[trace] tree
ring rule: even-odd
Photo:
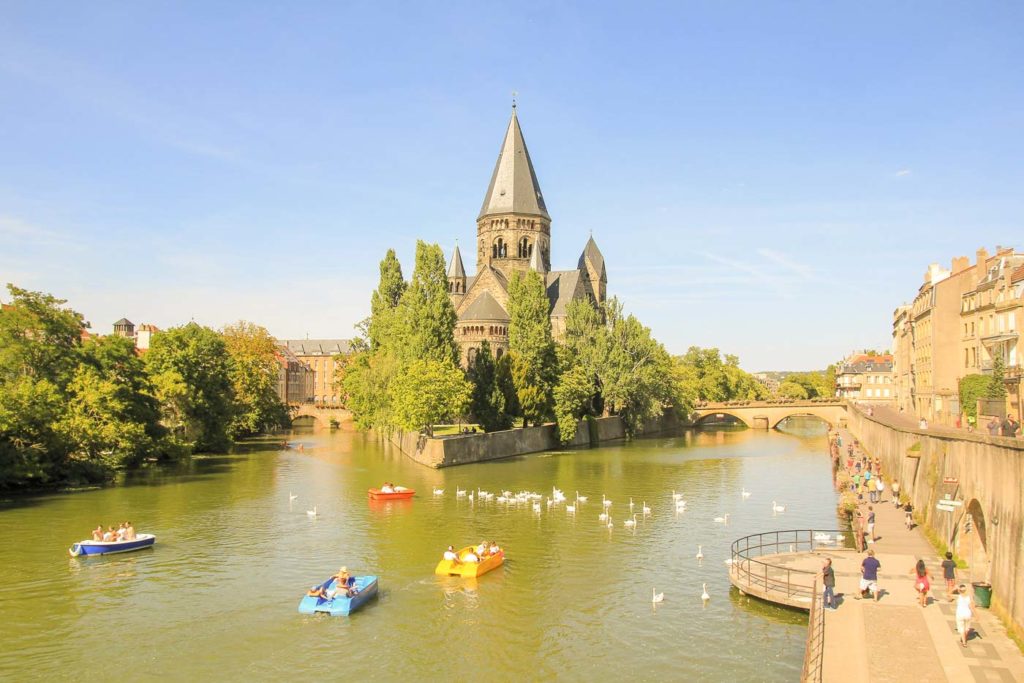
[[[549,303],[544,284],[537,272],[529,270],[525,275],[515,272],[509,285],[509,345],[513,355],[512,374],[523,419],[524,428],[530,422],[538,424],[551,417],[553,410],[553,388],[557,378],[557,359],[550,326]]]
[[[473,387],[466,380],[461,370],[452,362],[444,362],[432,359],[419,359],[411,362],[406,371],[395,377],[390,386],[392,406],[396,425],[403,429],[424,431],[427,435],[432,435],[432,425],[462,415],[468,407]]]
[[[760,382],[739,367],[739,360],[735,355],[725,354],[724,361],[717,347],[705,349],[695,346],[689,348],[684,355],[675,359],[675,373],[681,394],[701,401],[756,400],[767,398],[768,392]]]
[[[507,429],[510,425],[504,411],[505,405],[504,397],[496,381],[496,364],[491,354],[489,343],[485,339],[467,371],[467,378],[473,386],[470,405],[470,411],[485,432]]]
[[[371,315],[366,326],[366,334],[371,349],[376,350],[389,341],[390,337],[394,334],[395,312],[407,287],[403,277],[401,266],[393,249],[389,249],[380,264],[380,278],[378,287],[371,296]]]
[[[396,329],[388,330],[388,336],[380,342],[391,347],[402,362],[431,359],[440,362],[458,363],[459,353],[454,338],[454,329],[457,317],[449,295],[447,277],[443,252],[438,245],[430,245],[418,240],[416,252],[416,264],[411,282],[401,297],[397,311]]]
[[[997,399],[1005,399],[1007,395],[1007,391],[1005,385],[1005,360],[1002,353],[996,353],[993,358],[992,373],[989,377],[990,381],[986,394],[988,398]]]
[[[781,383],[779,389],[779,394],[784,397],[792,399],[803,400],[809,398],[809,392],[805,386],[794,381],[790,381],[787,377],[787,380]]]
[[[353,354],[346,362],[341,386],[346,397],[346,407],[353,412],[354,420],[357,427],[364,430],[377,429],[387,432],[396,427],[392,409],[390,384],[399,373],[399,363],[395,357],[381,348],[376,352],[369,351]]]
[[[52,381],[23,375],[0,383],[0,488],[44,485],[64,478],[67,470],[67,454],[69,449],[63,433],[54,429],[54,425],[60,418],[66,403],[61,391]]]
[[[234,406],[234,391],[232,379],[232,363],[223,338],[214,330],[190,323],[184,326],[170,329],[155,336],[145,359],[147,369],[158,383],[158,397],[171,403],[162,405],[166,412],[180,419],[179,435],[188,435],[196,451],[224,451],[231,445],[232,435],[231,430]]]
[[[495,387],[501,395],[504,408],[505,420],[507,425],[511,425],[512,419],[521,415],[515,384],[513,379],[512,372],[514,354],[506,353],[495,362]]]
[[[225,347],[230,359],[230,375],[234,396],[234,402],[230,431],[235,438],[244,437],[287,426],[289,417],[287,408],[278,395],[277,388],[280,366],[276,341],[265,328],[247,321],[239,321],[235,324],[225,326],[222,331]]]
[[[592,399],[594,392],[594,384],[590,373],[580,364],[573,364],[562,373],[554,390],[555,414],[560,440],[564,444],[569,443],[575,437],[578,424],[580,419],[587,415],[591,415]]]
[[[23,376],[49,380],[61,390],[71,381],[79,361],[79,350],[86,323],[80,314],[64,306],[66,301],[47,294],[22,289],[8,283],[7,288],[12,298],[11,303],[0,310],[0,382]]]

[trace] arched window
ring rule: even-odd
[[[500,258],[507,257],[507,246],[502,237],[497,237],[492,246],[492,258]]]
[[[496,359],[500,359],[503,355],[503,349],[499,347],[496,351]]]

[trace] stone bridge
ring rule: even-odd
[[[796,401],[783,403],[770,401],[730,402],[720,403],[705,403],[694,409],[692,416],[693,422],[698,425],[705,420],[730,416],[750,428],[767,430],[777,428],[780,423],[787,418],[801,416],[812,416],[820,419],[832,426],[845,426],[847,411],[845,402],[840,400],[833,401]]]
[[[334,425],[341,426],[347,423],[352,424],[353,418],[351,411],[340,407],[321,406],[311,403],[305,403],[291,406],[290,412],[292,421],[301,418],[312,418],[318,427],[329,427]]]

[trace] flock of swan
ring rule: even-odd
[[[529,506],[534,513],[540,513],[546,508],[551,511],[561,505],[569,516],[575,516],[588,501],[588,496],[582,495],[577,490],[571,499],[560,489],[553,487],[550,497],[531,491],[512,492],[507,490],[495,493],[480,489],[469,490],[456,487],[456,499],[465,499],[471,504],[494,502],[510,507]],[[646,519],[652,515],[652,509],[645,499],[636,513],[636,504],[631,496],[628,505],[629,513],[622,523],[624,528],[636,530],[638,517]],[[598,515],[598,521],[610,531],[614,530],[614,521],[610,515],[613,501],[602,494],[601,511]],[[687,502],[679,492],[671,490],[672,507],[677,515],[686,511]],[[666,595],[652,587],[652,604],[656,605],[664,601]],[[772,515],[786,512],[787,507],[772,500]],[[713,518],[714,523],[728,525],[729,512]],[[706,583],[702,583],[701,600],[706,604],[710,599]],[[695,558],[700,565],[704,560],[703,546],[698,544]],[[305,512],[309,518],[316,518],[320,515],[315,504],[312,509]],[[432,488],[433,497],[442,497],[446,490],[442,488]],[[753,494],[744,487],[741,491],[741,498],[746,501]],[[299,497],[289,492],[289,505]],[[730,566],[733,561],[728,557],[723,563]],[[817,541],[831,540],[815,537]]]

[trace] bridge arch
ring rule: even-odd
[[[703,424],[710,418],[731,417],[741,424],[748,428],[752,428],[752,424],[746,419],[737,413],[737,411],[731,411],[727,409],[716,410],[718,409],[702,414],[701,414],[694,423],[697,427]]]
[[[802,409],[796,409],[791,413],[780,416],[774,420],[774,424],[770,424],[771,429],[778,429],[781,424],[787,420],[794,417],[813,417],[825,423],[832,429],[836,426],[835,421],[817,411]]]

